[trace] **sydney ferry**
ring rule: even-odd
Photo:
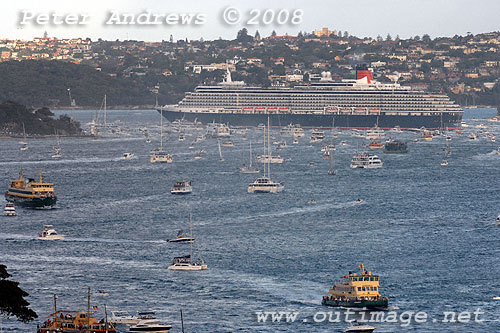
[[[199,86],[192,92],[187,92],[184,98],[176,105],[161,107],[163,116],[171,122],[180,119],[192,122],[196,121],[206,124],[215,122],[244,127],[257,126],[266,122],[268,116],[276,128],[298,123],[305,128],[371,128],[376,126],[383,128],[420,129],[456,128],[460,127],[463,110],[445,94],[413,90],[397,83],[384,83],[373,81],[372,72],[364,65],[356,66],[356,80],[333,81],[329,72],[323,72],[321,78],[313,78],[310,83],[291,87],[274,86],[268,87],[248,86],[242,81],[233,81],[229,69],[224,81],[217,85]]]
[[[19,175],[19,179],[10,180],[8,189],[5,193],[6,200],[25,207],[32,208],[52,207],[56,204],[57,198],[54,193],[54,187],[53,183],[47,183],[43,182],[42,175],[40,171],[40,177],[38,182],[30,178],[27,181],[23,176],[23,171],[21,168]]]
[[[374,309],[384,309],[388,307],[388,297],[382,297],[379,291],[379,285],[380,279],[378,275],[374,275],[365,269],[364,268],[363,264],[360,265],[361,270],[360,274],[349,272],[348,276],[344,276],[344,282],[335,282],[333,287],[329,291],[327,296],[323,296],[322,303],[324,305],[336,307],[348,307]]]

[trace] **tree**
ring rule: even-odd
[[[414,38],[415,41],[420,41],[420,36],[416,35]]]
[[[304,36],[303,32],[301,31],[300,30],[297,36],[299,38],[303,38]]]
[[[257,29],[254,37],[254,39],[258,41],[258,40],[262,39],[261,38],[260,34],[258,30]]]
[[[428,34],[424,34],[422,37],[422,41],[426,43],[430,43],[431,41],[431,39],[429,35]]]
[[[383,41],[383,38],[379,35],[377,35],[376,40],[379,42]]]
[[[392,36],[388,33],[386,37],[386,41],[392,41]]]
[[[169,39],[170,43],[173,43],[174,42],[174,38],[172,34],[170,34],[170,38]]]
[[[29,304],[24,298],[29,295],[29,294],[18,287],[19,283],[14,281],[7,280],[11,275],[8,273],[5,265],[0,265],[0,313],[8,316],[12,315],[17,317],[19,321],[27,322],[32,321],[39,316],[32,310],[28,308]]]
[[[276,31],[274,29],[271,34],[272,37],[276,37],[277,35]]]
[[[400,36],[398,35],[400,34],[396,35],[395,40],[396,41],[400,41]]]
[[[239,30],[237,34],[237,38],[236,38],[238,42],[243,42],[243,43],[252,41],[253,38],[249,35],[248,36],[248,31],[246,28],[242,28],[244,29]]]
[[[348,31],[344,31],[344,33],[343,37],[345,38],[349,38],[349,34]]]

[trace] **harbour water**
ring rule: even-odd
[[[464,117],[470,126],[462,129],[462,136],[452,131],[452,140],[448,142],[441,135],[425,143],[416,132],[387,132],[386,136],[407,140],[409,153],[400,155],[387,155],[380,150],[374,151],[385,163],[381,170],[350,170],[349,161],[368,142],[343,130],[334,141],[338,149],[334,153],[337,176],[328,176],[329,161],[323,159],[319,144],[309,145],[310,130],[297,146],[288,138],[286,147],[279,154],[292,160],[272,167],[272,179],[285,182],[285,192],[273,195],[247,194],[247,186],[257,176],[239,174],[236,169],[248,161],[249,141],[255,154],[262,153],[262,131],[250,129],[244,141],[239,133],[232,136],[233,147],[221,147],[225,162],[220,163],[217,141],[208,138],[187,149],[198,133],[179,143],[177,133],[164,134],[164,148],[173,155],[173,164],[150,164],[149,151],[159,145],[159,113],[149,110],[107,112],[108,122],[118,121],[127,134],[98,138],[61,138],[62,159],[51,159],[55,139],[29,139],[29,150],[19,151],[18,139],[2,139],[0,146],[0,183],[6,190],[8,180],[14,179],[22,167],[26,176],[36,178],[42,169],[46,181],[53,182],[58,199],[57,210],[29,210],[18,208],[17,218],[0,217],[0,261],[30,295],[27,299],[40,318],[25,325],[12,318],[1,318],[3,331],[30,332],[51,313],[53,294],[58,294],[58,309],[87,310],[86,288],[106,290],[110,296],[91,299],[98,315],[103,316],[105,310],[153,310],[162,321],[173,325],[172,332],[181,332],[180,310],[183,310],[185,332],[268,332],[291,331],[342,332],[347,323],[314,322],[313,315],[320,311],[336,311],[321,305],[321,299],[334,282],[363,263],[367,269],[381,276],[381,293],[389,298],[393,311],[426,311],[429,320],[403,327],[398,323],[372,323],[377,332],[499,332],[499,302],[491,299],[500,295],[498,258],[500,229],[494,222],[500,210],[498,143],[490,142],[482,133],[476,141],[468,139],[468,132],[478,132],[477,124],[486,124],[488,131],[500,137],[500,124],[486,122],[497,111],[492,109],[466,110]],[[201,272],[179,272],[166,270],[172,258],[190,253],[187,245],[167,243],[181,229],[188,230],[190,211],[199,250],[209,269]],[[274,322],[258,323],[257,311],[299,311],[298,319],[294,323]],[[479,308],[482,322],[442,323],[443,311],[475,312]],[[63,241],[43,242],[36,240],[44,224],[53,224],[58,232],[67,235]],[[192,180],[193,195],[172,197],[170,189],[176,180]],[[452,146],[447,168],[440,166],[446,142]],[[76,118],[84,124],[92,118],[93,111],[76,111]],[[148,127],[153,142],[148,144],[138,128]],[[128,161],[120,159],[125,151],[136,155]],[[200,149],[205,150],[202,160],[193,159]]]

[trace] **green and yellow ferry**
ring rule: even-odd
[[[336,307],[348,307],[374,309],[386,309],[388,306],[388,297],[382,297],[379,291],[379,285],[380,279],[378,275],[374,275],[369,271],[365,270],[363,264],[360,265],[361,270],[360,274],[349,272],[348,276],[344,276],[344,282],[335,282],[333,287],[329,291],[327,296],[323,296],[322,303],[324,305]]]
[[[25,207],[32,208],[52,207],[56,204],[57,198],[54,193],[54,183],[43,183],[42,173],[40,172],[39,182],[37,182],[33,179],[29,178],[27,181],[23,176],[23,171],[21,168],[19,175],[19,179],[10,180],[8,189],[5,193],[6,200]]]

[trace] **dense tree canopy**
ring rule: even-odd
[[[7,271],[6,265],[0,265],[0,313],[9,316],[16,316],[20,321],[27,322],[32,321],[39,316],[32,310],[28,308],[29,304],[24,298],[29,295],[29,294],[21,289],[18,282],[7,280],[11,275]]]

